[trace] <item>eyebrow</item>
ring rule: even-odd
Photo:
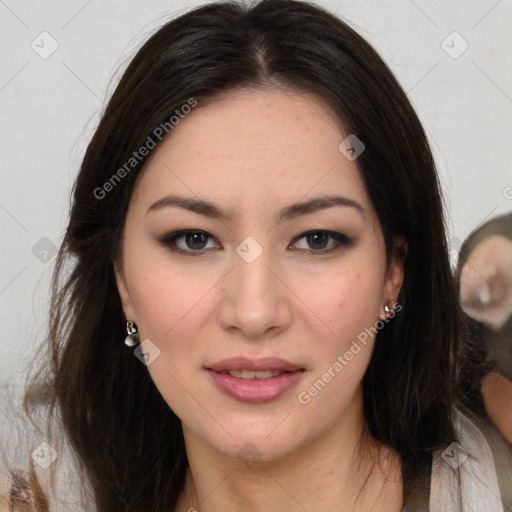
[[[360,203],[351,199],[337,195],[327,195],[292,204],[279,211],[276,217],[277,224],[305,215],[321,210],[338,206],[354,208],[365,218],[365,210]],[[160,210],[169,207],[178,207],[190,211],[215,219],[233,220],[232,213],[225,212],[219,207],[213,203],[197,198],[168,195],[153,203],[146,212],[147,213]]]

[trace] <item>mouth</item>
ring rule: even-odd
[[[271,378],[276,377],[284,373],[293,373],[288,371],[274,370],[255,371],[243,369],[244,370],[224,370],[216,373],[227,375],[236,378],[250,380],[265,380]]]
[[[269,378],[283,372],[293,372],[299,370],[305,370],[302,366],[278,357],[250,358],[242,356],[238,356],[222,360],[206,366],[205,369],[213,370],[220,373],[233,372],[231,375],[239,378]]]
[[[245,402],[261,403],[270,401],[279,397],[296,386],[302,379],[305,369],[301,366],[279,358],[269,358],[253,359],[242,357],[236,357],[223,360],[204,368],[210,375],[215,385],[223,392],[232,398]]]

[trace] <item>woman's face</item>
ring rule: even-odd
[[[230,92],[195,108],[177,124],[151,156],[134,189],[123,234],[122,267],[115,273],[126,317],[137,324],[144,353],[149,354],[147,369],[166,402],[182,421],[186,440],[227,456],[244,458],[251,449],[255,458],[272,460],[297,451],[340,425],[355,425],[362,415],[361,382],[372,352],[374,328],[386,301],[395,302],[403,279],[401,264],[394,261],[386,274],[385,247],[380,225],[367,197],[355,162],[338,148],[347,135],[315,96],[269,90]],[[255,361],[273,356],[294,365],[285,374],[273,375],[284,368],[276,362],[262,362],[259,374],[216,373],[231,368],[221,360],[239,356]],[[344,198],[329,204],[314,200],[336,196]],[[172,234],[182,230],[197,232],[173,239]],[[192,207],[179,206],[175,198],[187,199]],[[251,361],[230,367],[251,369]]]

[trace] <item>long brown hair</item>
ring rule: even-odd
[[[261,0],[250,7],[235,1],[206,4],[164,24],[140,49],[127,68],[108,103],[84,157],[74,188],[68,228],[58,253],[52,283],[51,309],[46,357],[33,381],[45,383],[50,395],[50,416],[58,409],[68,440],[79,458],[99,512],[167,512],[174,509],[183,486],[188,465],[180,420],[160,396],[147,370],[124,344],[126,323],[112,268],[119,261],[121,234],[134,183],[148,157],[143,157],[103,194],[98,192],[132,157],[159,125],[169,123],[172,115],[192,98],[200,102],[232,88],[277,85],[300,92],[313,93],[326,100],[347,130],[365,143],[365,150],[357,160],[361,177],[381,223],[389,263],[395,235],[404,235],[408,243],[404,283],[398,299],[403,311],[379,332],[369,366],[363,380],[365,418],[372,437],[400,452],[406,481],[424,476],[434,449],[447,446],[455,440],[452,406],[461,406],[456,379],[457,359],[465,328],[448,257],[442,197],[432,154],[421,124],[403,89],[375,50],[346,23],[315,4],[293,0]]]

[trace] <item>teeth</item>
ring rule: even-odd
[[[284,372],[277,370],[273,371],[273,370],[260,371],[242,370],[230,370],[228,371],[222,371],[223,374],[228,374],[233,377],[237,378],[248,379],[267,379],[280,374]]]

